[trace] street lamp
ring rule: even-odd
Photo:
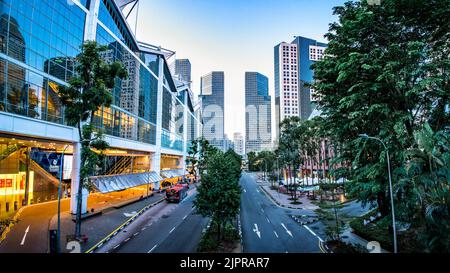
[[[368,136],[367,134],[360,134],[359,136],[363,138],[364,139],[370,139],[375,140],[381,143],[386,151],[387,163],[388,170],[389,184],[390,191],[391,207],[392,214],[393,228],[394,249],[394,253],[397,253],[397,238],[396,231],[395,214],[394,205],[393,192],[392,181],[391,177],[389,153],[388,149],[384,142],[380,139],[375,137]]]
[[[280,172],[279,167],[279,156],[276,157],[277,163],[277,185],[278,187],[280,182],[279,179],[280,181],[279,176]]]
[[[61,239],[60,241],[61,225],[60,213],[61,209],[61,190],[62,180],[63,166],[64,154],[67,149],[69,146],[70,145],[66,145],[65,149],[62,152],[60,163],[60,173],[59,177],[58,194],[57,221],[57,253],[60,253],[60,247]]]

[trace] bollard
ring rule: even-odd
[[[9,212],[9,202],[6,202],[5,204],[6,206],[5,205],[6,212]]]

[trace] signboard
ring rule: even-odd
[[[49,168],[49,172],[57,172],[59,171],[60,167],[58,164],[58,160],[56,159],[52,159],[50,162]]]

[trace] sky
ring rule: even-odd
[[[274,101],[274,46],[283,41],[290,42],[297,36],[302,36],[315,39],[322,42],[326,42],[324,35],[328,30],[329,24],[337,20],[332,14],[332,8],[343,4],[347,0],[141,0],[139,6],[137,31],[136,36],[138,40],[175,51],[178,59],[188,58],[192,65],[193,92],[198,96],[200,89],[200,77],[212,71],[225,71],[225,132],[231,139],[235,131],[245,134],[245,71],[251,71],[259,72],[269,77],[269,93]],[[131,18],[130,25],[134,26],[134,22]]]

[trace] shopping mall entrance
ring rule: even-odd
[[[70,185],[70,180],[72,168],[72,147],[70,143],[66,143],[28,138],[20,136],[15,136],[0,134],[0,219],[5,219],[9,218],[17,212],[22,206],[27,205],[57,200],[58,194],[58,186],[61,177],[62,187],[62,196],[67,196]],[[64,150],[64,159],[62,156]]]

